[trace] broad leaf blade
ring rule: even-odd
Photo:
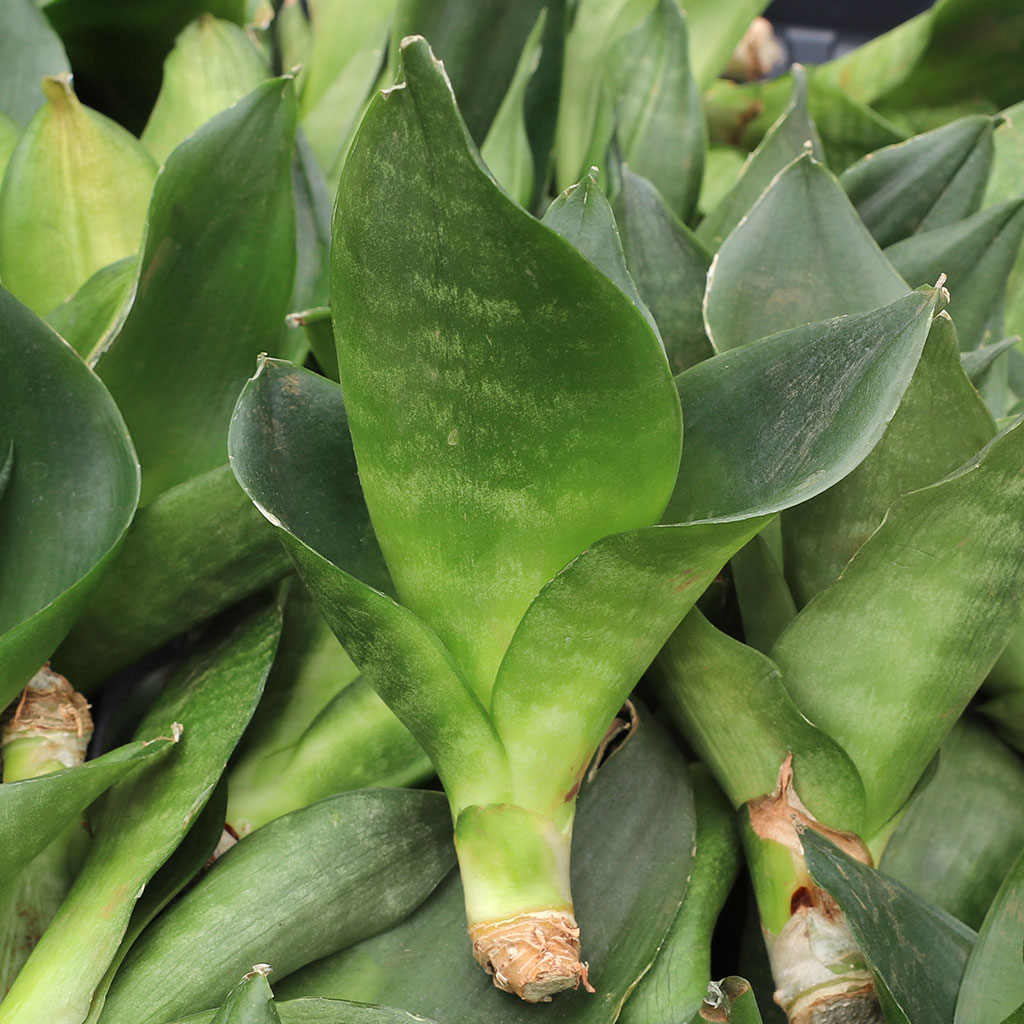
[[[291,180],[291,159],[297,109],[290,79],[268,81],[202,127],[174,151],[158,179],[151,203],[138,285],[132,309],[118,335],[101,354],[96,367],[125,415],[143,465],[143,504],[174,485],[224,463],[226,430],[236,398],[258,352],[272,350],[279,336],[294,277],[295,233]]]
[[[816,832],[808,830],[801,835],[806,858],[814,880],[831,894],[845,913],[848,924],[871,969],[886,988],[896,1006],[911,1024],[932,1024],[952,1020],[958,986],[976,937],[973,931],[883,875],[849,857]]]
[[[218,1011],[214,1014],[211,1024],[280,1024],[280,1018],[273,1002],[273,995],[266,977],[270,966],[261,964],[254,966],[253,971],[244,978],[229,995]]]
[[[724,241],[709,270],[704,309],[708,337],[719,354],[789,328],[845,314],[858,313],[892,303],[907,292],[907,287],[866,230],[833,174],[809,155],[801,156],[780,173],[742,222]],[[821,268],[833,268],[824,275]]]
[[[516,624],[540,586],[580,550],[604,535],[653,523],[665,505],[678,462],[681,418],[664,354],[641,314],[618,289],[557,235],[534,220],[495,186],[472,149],[440,66],[422,39],[404,42],[405,84],[374,100],[346,163],[335,216],[331,287],[341,375],[361,480],[374,528],[404,604],[432,626],[483,700]],[[410,254],[429,254],[409,277]]]
[[[6,464],[13,446],[13,459],[0,510],[0,705],[6,705],[51,654],[71,626],[108,565],[131,520],[139,494],[138,465],[120,413],[105,388],[72,351],[46,325],[6,292],[0,289],[0,359],[3,363],[0,438]]]
[[[276,979],[397,924],[426,898],[455,862],[447,802],[441,794],[402,790],[368,790],[338,795],[269,823],[231,848],[190,891],[146,930],[127,956],[108,994],[102,1024],[153,1024],[192,1012],[227,995],[246,961],[260,958],[273,965]],[[173,987],[166,984],[166,964],[191,962],[190,972]]]
[[[46,314],[45,320],[86,360],[110,332],[117,329],[126,315],[134,293],[138,264],[135,256],[130,256],[100,269],[81,286],[75,294]]]
[[[948,731],[986,675],[1017,622],[1024,593],[1024,527],[1016,511],[1024,497],[1024,430],[1019,424],[1005,431],[977,456],[945,480],[907,495],[893,505],[882,525],[859,550],[838,581],[807,605],[781,636],[771,652],[799,709],[849,752],[865,783],[868,809],[864,835],[870,837],[901,807]]]

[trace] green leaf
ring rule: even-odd
[[[173,722],[184,727],[172,756],[111,788],[92,823],[94,837],[89,856],[65,902],[30,957],[0,1009],[3,1024],[36,1024],[42,1018],[54,1024],[79,1024],[87,1017],[93,993],[114,957],[129,924],[130,915],[146,883],[173,852],[208,799],[259,698],[275,649],[281,621],[276,607],[266,604],[249,614],[219,646],[200,651],[180,669],[139,727],[140,736],[171,735]]]
[[[1024,966],[1021,954],[1022,935],[1024,931],[1024,853],[1016,859],[1008,872],[985,918],[975,947],[968,962],[956,1006],[955,1024],[985,1024],[1008,1015],[1015,1020],[1014,1012],[1024,999]]]
[[[679,375],[677,382],[686,417],[686,436],[676,489],[664,519],[677,522],[730,519],[773,512],[813,497],[846,475],[867,456],[881,436],[911,378],[928,332],[938,294],[931,289],[912,293],[883,308],[792,329],[705,361]]]
[[[105,1024],[149,1024],[192,1012],[210,1002],[224,998],[238,977],[239,965],[260,957],[273,965],[277,978],[398,924],[432,891],[454,864],[449,808],[442,794],[404,790],[368,790],[337,795],[265,825],[227,851],[190,891],[149,927],[129,953],[115,979],[100,1020]],[[167,963],[190,963],[188,975],[169,987],[166,982]]]
[[[4,409],[0,440],[11,472],[0,509],[0,605],[0,703],[6,705],[52,653],[85,605],[126,532],[139,495],[139,470],[122,417],[107,391],[70,348],[26,308],[0,288],[0,408]]]
[[[1017,346],[1021,340],[1019,336],[1013,336],[960,354],[960,361],[964,372],[977,388],[984,380],[986,375],[1001,354]]]
[[[225,437],[233,405],[257,354],[274,348],[292,289],[295,253],[294,214],[291,186],[291,157],[295,128],[295,100],[289,78],[270,80],[209,122],[178,147],[168,159],[154,189],[135,300],[122,329],[99,357],[97,370],[117,400],[132,433],[143,467],[143,504],[148,504],[156,494],[225,462]]]
[[[843,173],[840,179],[858,213],[878,243],[883,248],[914,234],[947,226],[974,213],[980,208],[993,158],[993,119],[981,115],[965,117],[935,130],[871,153]]]
[[[983,210],[954,224],[908,238],[886,249],[886,255],[904,278],[913,285],[935,280],[934,270],[947,275],[946,285],[950,293],[949,311],[956,324],[962,350],[968,351],[1002,336],[1001,331],[992,338],[986,336],[986,329],[997,309],[1024,238],[1024,196]]]
[[[115,261],[135,254],[142,240],[145,214],[157,167],[136,138],[108,118],[81,105],[71,88],[70,75],[44,79],[43,88],[47,102],[32,120],[11,157],[0,192],[0,270],[6,287],[40,316],[67,299],[97,271]]]
[[[536,174],[525,117],[525,100],[528,87],[540,61],[547,13],[547,8],[541,13],[524,46],[513,78],[483,142],[480,150],[482,158],[497,181],[523,206],[529,208],[535,189]]]
[[[976,936],[972,930],[873,869],[852,859],[816,832],[807,829],[801,836],[807,863],[816,882],[831,894],[844,912],[852,932],[873,973],[910,1024],[935,1024],[952,1020],[958,986]]]
[[[708,336],[717,352],[724,352],[782,330],[848,313],[858,313],[891,303],[906,293],[907,287],[871,237],[833,175],[808,153],[796,159],[780,173],[743,221],[723,243],[709,271],[704,310]]]
[[[8,0],[0,6],[0,65],[4,70],[0,92],[0,111],[19,125],[27,125],[44,100],[39,84],[43,78],[69,72],[70,66],[61,41],[34,0]]]
[[[0,785],[0,838],[5,854],[0,870],[0,885],[8,882],[25,865],[59,835],[65,825],[81,814],[98,797],[148,759],[165,755],[174,743],[169,737],[157,737],[150,740],[133,742],[77,766],[35,778]]]
[[[599,537],[654,522],[668,499],[678,462],[681,417],[664,354],[641,314],[617,288],[557,234],[539,224],[495,186],[472,149],[442,70],[421,38],[404,43],[405,84],[374,100],[346,163],[335,213],[332,294],[342,380],[363,489],[378,538],[404,604],[431,625],[483,700],[516,624],[538,590],[562,565]],[[434,253],[409,277],[410,254]]]
[[[340,1000],[312,998],[301,998],[282,1002],[275,1000],[274,1006],[283,1024],[437,1024],[424,1017],[393,1008],[372,1006]],[[211,1024],[216,1011],[208,1010],[167,1024]]]
[[[243,979],[229,995],[218,1011],[214,1015],[211,1024],[280,1024],[281,1020],[273,1003],[273,995],[266,977],[271,969],[269,965],[258,964]]]
[[[817,131],[807,109],[807,79],[804,70],[798,66],[792,71],[792,94],[788,105],[747,161],[737,182],[715,208],[711,210],[697,228],[697,238],[712,250],[717,250],[724,240],[747,214],[778,174],[805,151],[807,142],[811,142],[811,152],[820,162],[824,157]]]
[[[164,63],[161,89],[140,140],[158,163],[163,164],[176,146],[214,116],[241,99],[269,75],[269,70],[251,39],[242,28],[204,13],[182,31]]]
[[[616,43],[609,52],[606,67],[606,83],[615,118],[615,136],[622,157],[635,173],[649,180],[681,221],[689,220],[695,209],[702,179],[707,136],[699,90],[691,72],[686,20],[675,0],[660,0],[643,23]]]
[[[652,966],[626,1001],[619,1019],[623,1024],[661,1024],[665,1021],[689,1021],[699,1009],[711,978],[711,940],[716,921],[739,870],[741,857],[734,815],[728,802],[702,765],[694,765],[692,771],[697,819],[697,833],[693,867],[682,904]]]
[[[753,989],[747,980],[741,977],[731,976],[709,986],[702,1011],[699,1018],[694,1018],[694,1024],[704,1020],[727,1020],[732,1024],[763,1024]],[[720,1016],[724,1012],[726,1017]]]
[[[1014,425],[947,479],[902,497],[889,510],[884,522],[850,561],[839,580],[807,605],[781,636],[771,653],[798,708],[849,752],[865,783],[868,812],[863,836],[871,837],[903,804],[952,725],[985,676],[1015,626],[1024,593],[1024,527],[1015,511],[1024,496],[1024,475],[1019,473],[1024,430]]]
[[[134,294],[139,262],[135,256],[128,256],[97,271],[70,297],[47,313],[45,318],[52,328],[66,340],[86,360],[123,322]]]
[[[722,73],[730,57],[754,18],[761,14],[768,5],[766,0],[743,0],[725,5],[715,0],[688,0],[686,10],[690,31],[693,73],[699,87],[703,92]]]
[[[763,534],[759,534],[732,557],[730,565],[743,625],[744,641],[752,647],[764,653],[769,651],[778,637],[797,611],[795,603],[778,559]]]
[[[573,834],[572,868],[576,915],[597,993],[565,992],[539,1012],[551,1020],[612,1024],[627,993],[652,962],[685,890],[695,830],[693,798],[684,762],[655,721],[642,713],[639,728],[583,788]],[[450,1024],[523,1024],[537,1019],[538,1009],[497,991],[472,959],[466,934],[462,889],[454,872],[420,909],[394,929],[300,971],[277,986],[280,996],[320,995],[388,1004]],[[628,927],[642,920],[644,928]]]
[[[912,797],[906,813],[887,844],[880,865],[886,873],[973,928],[979,927],[1004,877],[1024,844],[1024,766],[1016,755],[993,736],[990,730],[971,716],[959,721],[939,750],[937,771],[923,789]]]
[[[713,354],[704,329],[702,306],[707,270],[712,258],[703,245],[672,213],[652,184],[623,166],[620,188],[615,198],[614,207],[628,269],[644,302],[657,322],[672,372],[679,373]]]
[[[477,801],[477,787],[504,773],[504,753],[483,708],[460,675],[446,649],[426,625],[388,595],[391,584],[370,525],[356,469],[340,387],[314,373],[265,359],[255,378],[244,388],[229,439],[233,467],[244,490],[273,524],[330,626],[375,688],[426,750],[445,784],[454,805],[491,801],[493,794]],[[421,685],[410,688],[408,679],[416,678]]]
[[[832,826],[856,831],[863,821],[864,787],[850,758],[831,738],[805,718],[789,696],[778,666],[770,658],[720,632],[696,609],[687,616],[666,645],[656,663],[655,676],[659,694],[673,720],[737,808],[774,789],[780,768],[788,753],[794,753],[794,767],[800,796],[817,817]]]
[[[991,440],[996,430],[989,412],[961,369],[956,331],[948,315],[941,314],[934,319],[915,373],[885,434],[867,458],[844,479],[815,498],[786,512],[782,518],[786,575],[798,604],[802,606],[837,579],[848,561],[881,522],[892,502],[907,492],[933,483],[952,471]]]
[[[290,565],[275,536],[234,479],[229,467],[225,465],[169,489],[137,514],[116,559],[55,656],[55,662],[84,692],[92,689],[107,676],[283,576]]]
[[[1021,190],[1021,174],[1024,169],[1024,101],[1002,111],[993,135],[994,153],[992,166],[984,196],[983,206],[989,206],[1019,195]]]

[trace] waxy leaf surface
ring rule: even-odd
[[[40,87],[42,78],[71,71],[61,41],[34,0],[10,0],[0,6],[0,65],[4,70],[3,79],[0,85],[0,111],[19,125],[27,125],[44,100]]]
[[[275,1000],[274,1005],[282,1024],[437,1024],[424,1017],[397,1009],[373,1006],[341,1000],[313,998],[301,998],[282,1001]],[[212,1024],[216,1010],[208,1010],[167,1024]]]
[[[50,656],[79,614],[128,528],[139,494],[139,469],[122,417],[107,391],[69,346],[10,294],[0,288],[0,410],[0,447],[9,471],[0,509],[0,705],[6,705]]]
[[[136,256],[128,256],[98,270],[69,298],[48,312],[44,318],[87,362],[105,338],[118,329],[127,313],[134,292],[138,269],[138,262]]]

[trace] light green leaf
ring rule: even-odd
[[[973,931],[878,872],[848,856],[815,831],[807,830],[801,836],[807,862],[815,881],[830,893],[844,912],[850,929],[884,992],[878,994],[912,1024],[936,1024],[941,1021],[951,1021],[959,983],[976,937]]]
[[[962,350],[969,351],[988,341],[995,341],[1003,335],[998,325],[994,337],[988,337],[986,330],[997,311],[1024,237],[1024,196],[985,209],[954,224],[908,238],[887,248],[886,255],[904,278],[912,285],[935,280],[934,271],[948,275],[946,285],[950,293],[949,311],[956,324]]]
[[[840,180],[861,218],[879,244],[884,247],[915,234],[944,227],[975,213],[980,208],[993,158],[993,119],[979,115],[962,118],[935,130],[871,153],[842,173]]]
[[[806,143],[810,142],[812,155],[820,161],[825,158],[817,131],[807,109],[807,78],[803,69],[795,65],[792,74],[792,94],[788,105],[749,158],[734,186],[715,208],[711,210],[697,228],[697,237],[713,251],[717,249],[770,185],[775,176],[806,150]]]
[[[97,271],[70,297],[45,315],[46,321],[86,360],[123,322],[134,294],[138,270],[138,258],[129,256]]]
[[[688,0],[685,7],[690,28],[693,73],[702,92],[722,73],[729,59],[754,18],[761,14],[768,5],[766,0],[746,0],[725,4],[715,0]]]
[[[51,655],[88,600],[122,540],[133,515],[139,492],[139,468],[120,413],[105,388],[70,348],[25,307],[0,288],[0,410],[0,442],[9,474],[0,509],[0,705],[6,705]]]
[[[709,270],[704,315],[709,339],[716,351],[723,352],[786,329],[849,313],[859,313],[891,303],[907,292],[907,287],[865,228],[834,176],[808,153],[793,161],[777,176],[762,197],[722,245]]]
[[[455,863],[448,805],[442,794],[407,790],[367,790],[337,795],[264,826],[232,847],[194,887],[150,926],[128,954],[109,991],[101,1024],[153,1024],[186,1014],[225,997],[236,980],[240,964],[260,958],[274,965],[275,977],[282,978],[306,964],[350,946],[397,924],[421,903]],[[191,970],[173,986],[166,985],[166,964],[189,962]]]
[[[495,186],[472,149],[441,68],[421,38],[404,43],[405,84],[374,100],[347,161],[336,209],[331,288],[341,375],[362,484],[377,536],[404,604],[432,626],[483,701],[518,620],[539,589],[562,565],[599,537],[655,522],[668,498],[678,463],[681,418],[664,353],[637,308],[560,236],[534,220]],[[436,254],[411,266],[412,254]]]
[[[799,709],[848,751],[865,782],[868,811],[863,836],[870,837],[901,807],[952,725],[975,692],[1014,628],[1024,594],[1024,525],[1015,511],[1024,496],[1024,476],[1020,472],[1024,429],[1014,425],[946,480],[904,496],[891,507],[883,524],[859,550],[838,581],[807,605],[782,635],[771,652]]]
[[[679,373],[713,354],[704,330],[702,304],[707,272],[711,257],[703,245],[672,213],[652,184],[623,166],[620,188],[615,198],[615,216],[620,229],[627,266],[639,292],[658,325],[672,372]]]
[[[680,220],[688,221],[694,213],[702,179],[707,136],[699,89],[691,73],[686,20],[675,0],[660,0],[642,24],[617,42],[609,52],[606,66],[607,86],[615,117],[615,136],[622,158],[633,171],[651,182]]]
[[[989,206],[1019,195],[1021,191],[1021,175],[1024,170],[1024,101],[1002,111],[993,135],[994,153],[992,167],[984,197],[983,206]]]
[[[143,505],[173,486],[224,463],[226,431],[234,403],[257,354],[274,348],[292,289],[295,254],[295,219],[291,187],[291,158],[295,128],[295,101],[290,79],[269,80],[202,127],[172,153],[158,179],[151,204],[136,296],[124,326],[98,358],[97,371],[117,400],[132,433],[143,467]]]
[[[214,116],[241,99],[269,75],[269,68],[246,32],[239,26],[204,13],[177,37],[174,47],[164,62],[161,90],[140,139],[156,161],[162,165],[176,146]]]
[[[0,92],[0,111],[18,125],[27,125],[44,100],[40,87],[42,78],[70,72],[70,66],[61,41],[34,0],[6,0],[0,7],[0,65],[4,70]]]

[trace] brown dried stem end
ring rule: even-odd
[[[53,732],[72,733],[81,738],[93,732],[93,724],[86,699],[74,689],[65,677],[51,670],[48,662],[27,684],[11,716],[4,724],[4,733],[21,736],[42,735]]]
[[[475,958],[488,973],[493,975],[494,985],[501,990],[512,993],[529,1003],[548,1002],[555,993],[582,985],[589,992],[595,992],[588,979],[588,965],[580,961],[579,929],[572,914],[562,911],[538,911],[499,921],[482,922],[469,927]]]

